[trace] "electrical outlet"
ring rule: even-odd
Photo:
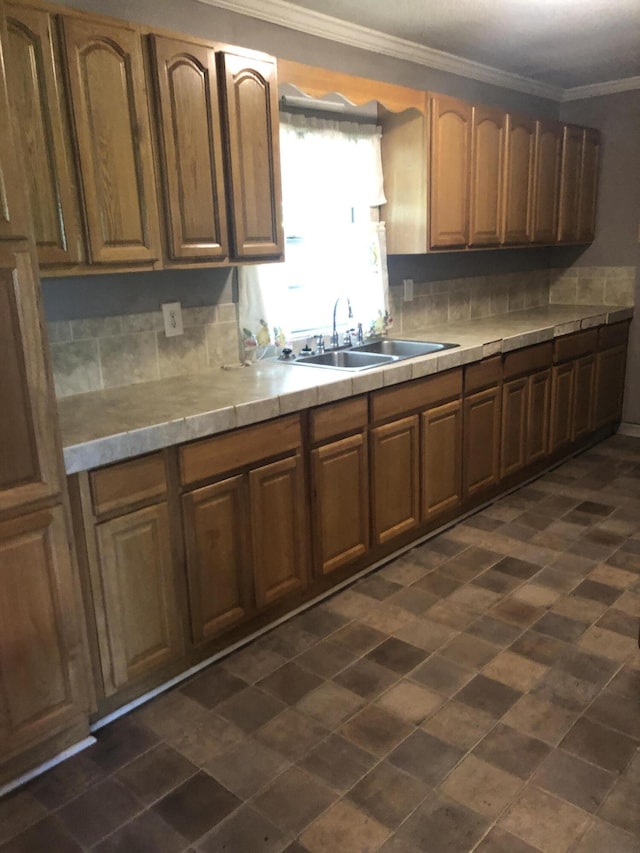
[[[183,334],[183,326],[181,302],[175,302],[173,303],[166,303],[161,305],[164,322],[164,329],[166,337],[178,336]]]
[[[403,299],[405,302],[409,302],[413,301],[413,292],[414,284],[413,279],[403,279]]]

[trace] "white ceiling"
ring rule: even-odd
[[[640,0],[200,0],[293,27],[362,46],[370,41],[374,50],[455,71],[458,57],[459,73],[473,76],[473,64],[478,63],[487,71],[478,78],[491,81],[491,70],[503,74],[508,85],[508,75],[514,75],[513,88],[527,89],[517,83],[517,77],[531,83],[530,90],[554,97],[573,96],[565,90],[609,84],[605,92],[640,87]],[[611,81],[626,80],[626,85],[615,86]]]

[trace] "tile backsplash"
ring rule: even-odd
[[[550,302],[554,304],[595,304],[632,305],[634,301],[634,285],[636,273],[636,266],[616,267],[609,266],[603,267],[574,267],[550,270]]]

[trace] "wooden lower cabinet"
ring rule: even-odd
[[[528,465],[540,461],[548,455],[549,420],[551,403],[551,369],[544,369],[529,376],[528,383],[527,430],[526,449],[526,459]]]
[[[574,404],[574,382],[575,366],[573,361],[563,364],[552,367],[552,392],[550,426],[549,449],[551,454],[570,444],[572,440],[572,416]]]
[[[608,424],[617,422],[621,419],[627,354],[625,345],[616,347],[598,352],[596,362],[596,374],[594,412],[594,419],[593,428],[597,429]]]
[[[465,397],[464,402],[463,445],[463,494],[465,498],[470,498],[498,484],[500,477],[500,445],[501,411],[500,405],[501,395],[499,387],[491,387]]]
[[[419,415],[415,415],[373,428],[370,433],[371,475],[374,544],[382,544],[416,527],[420,519],[419,448]]]
[[[596,356],[590,355],[575,360],[574,387],[574,399],[572,429],[572,440],[576,440],[586,435],[592,431]]]
[[[462,405],[460,399],[422,412],[421,416],[422,521],[429,521],[460,506],[462,499]]]
[[[502,397],[501,461],[500,472],[502,477],[508,476],[523,468],[527,462],[527,433],[528,393],[529,385],[527,376],[504,383]]]
[[[316,572],[327,574],[363,556],[369,549],[369,521],[367,437],[365,433],[358,433],[313,449],[311,454],[312,500],[312,535]]]
[[[0,522],[0,763],[63,731],[87,716],[87,701],[83,694],[85,665],[75,580],[69,553],[64,512],[60,505]]]

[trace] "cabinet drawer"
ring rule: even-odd
[[[156,453],[90,472],[90,480],[93,509],[96,515],[100,515],[160,497],[167,493],[167,485],[163,453]]]
[[[180,469],[182,486],[212,478],[221,474],[247,466],[264,459],[294,450],[301,446],[301,431],[299,414],[244,428],[180,447]]]
[[[628,320],[623,322],[614,324],[607,326],[599,327],[598,348],[601,350],[607,349],[626,344],[628,335],[629,324]]]
[[[477,363],[469,365],[465,368],[464,385],[464,393],[468,394],[499,383],[502,377],[502,365],[500,356],[495,356]]]
[[[458,368],[444,373],[405,383],[398,386],[372,393],[372,421],[377,422],[392,418],[442,402],[446,401],[460,395],[462,391],[462,368]]]
[[[504,380],[509,380],[521,375],[532,373],[551,366],[553,354],[553,343],[550,341],[520,350],[514,351],[506,355],[504,359]]]
[[[554,363],[566,361],[590,354],[596,350],[598,335],[598,329],[590,329],[557,339],[554,343]]]
[[[350,432],[357,431],[367,426],[368,417],[368,403],[366,395],[331,404],[312,410],[310,414],[310,426],[311,442],[316,443]]]

